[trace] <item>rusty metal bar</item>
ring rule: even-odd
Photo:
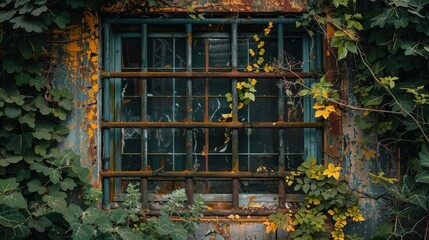
[[[245,216],[266,216],[277,213],[278,212],[289,213],[295,210],[283,209],[258,209],[254,208],[256,209],[231,209],[223,210],[225,209],[213,210],[207,210],[203,211],[203,215],[206,216],[228,216],[232,214],[234,215]],[[160,211],[150,210],[144,213],[147,215],[152,216],[158,216]],[[231,221],[239,221],[239,219],[228,219]]]
[[[193,131],[189,125],[186,131],[186,170],[190,172],[193,168],[193,160],[192,156],[193,150]],[[192,24],[186,24],[186,34],[187,38],[186,51],[186,72],[192,72],[192,44],[193,40],[192,35]],[[188,121],[192,121],[193,115],[192,86],[192,77],[188,75],[186,86],[186,117]],[[186,186],[187,204],[191,205],[193,201],[193,180],[190,178],[186,178]]]
[[[313,72],[261,72],[257,73],[253,72],[239,72],[233,68],[230,72],[194,72],[190,70],[185,72],[148,72],[144,71],[140,72],[116,72],[100,71],[100,77],[104,79],[109,78],[278,78],[294,79],[303,78],[313,78],[318,76],[318,74]]]
[[[111,122],[101,121],[101,128],[233,128],[237,129],[244,128],[323,128],[323,122]]]
[[[213,171],[209,172],[191,171],[171,171],[165,172],[143,171],[112,171],[110,170],[101,172],[100,175],[104,177],[153,177],[190,178],[198,177],[207,178],[268,178],[272,178],[274,179],[279,178],[283,178],[292,174],[288,171],[263,173],[247,172],[219,172]]]
[[[203,19],[181,18],[118,18],[116,19],[112,19],[111,22],[113,24],[170,24],[241,24],[239,25],[246,24],[268,24],[269,22],[278,23],[287,23],[295,25],[296,21],[301,18],[207,18]]]
[[[285,170],[285,129],[279,129],[279,160],[278,171],[281,172]],[[279,23],[277,26],[277,30],[278,60],[281,65],[285,64],[284,63],[284,32],[283,23]],[[285,100],[284,93],[285,89],[283,84],[278,84],[279,87],[278,92],[278,122],[284,122],[285,118]],[[279,207],[282,208],[285,206],[285,179],[279,179],[279,197],[278,199],[279,203]]]
[[[209,172],[209,153],[208,155],[209,149],[209,129],[205,127],[204,131],[205,143],[203,150],[205,153],[204,159],[205,161],[205,171]],[[204,117],[204,121],[207,122],[209,121],[209,114],[208,116],[209,110],[209,78],[205,78],[205,106]],[[208,38],[206,38],[205,41],[205,71],[208,72],[209,70],[209,55],[210,57],[209,49],[209,45],[210,43]],[[209,192],[209,183],[207,179],[205,182],[205,193],[208,194]]]
[[[142,40],[141,53],[141,71],[147,71],[147,55],[148,57],[147,50],[147,24],[142,24],[141,36]],[[148,160],[147,151],[148,153],[147,144],[147,140],[148,132],[147,128],[141,128],[141,150],[142,154],[141,159],[141,170],[146,171],[148,164]],[[141,117],[142,121],[148,121],[147,110],[148,112],[147,91],[147,78],[143,78],[141,82]],[[147,178],[142,178],[140,182],[141,197],[142,207],[145,208],[148,206],[148,182]]]
[[[104,28],[103,43],[104,47],[103,62],[104,69],[110,69],[111,44],[110,42],[111,38],[110,33],[111,28],[109,23],[106,23]],[[102,162],[104,171],[108,171],[110,168],[110,150],[111,152],[110,143],[110,129],[103,129],[103,150],[102,148],[103,155]],[[108,81],[104,81],[102,90],[103,96],[103,114],[102,118],[106,121],[111,121],[110,114],[111,114],[109,105],[110,97],[110,80]],[[110,203],[110,179],[106,177],[102,178],[103,184],[102,188],[103,196],[102,204],[106,208]]]
[[[231,63],[233,71],[237,71],[238,59],[238,45],[237,30],[238,26],[237,23],[232,23],[231,28]],[[232,172],[239,172],[238,136],[238,130],[233,128],[232,133],[232,150],[231,148],[232,154]],[[233,78],[232,81],[232,123],[238,122],[238,99],[237,82],[238,82],[237,78]],[[238,178],[232,178],[232,209],[239,209],[239,182]]]

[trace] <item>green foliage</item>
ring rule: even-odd
[[[406,183],[396,183],[394,179],[384,176],[384,173],[372,174],[373,180],[379,183],[385,182],[391,184],[386,186],[393,198],[388,211],[392,215],[393,223],[381,225],[375,239],[386,239],[390,237],[397,237],[403,239],[415,239],[425,236],[426,223],[421,218],[428,214],[426,193],[429,176],[427,147],[429,143],[428,85],[429,69],[427,62],[429,58],[429,16],[428,11],[429,1],[412,0],[408,1],[398,1],[394,0],[380,1],[338,0],[334,1],[312,1],[302,22],[296,24],[305,28],[310,32],[320,31],[321,25],[328,24],[327,33],[330,44],[337,52],[338,59],[342,65],[353,68],[357,74],[354,83],[354,92],[358,99],[359,106],[349,106],[355,109],[363,110],[363,115],[356,117],[356,124],[364,131],[363,146],[378,146],[388,149],[408,149],[401,157],[401,172],[405,174]],[[372,149],[362,151],[362,158],[368,160],[376,157],[376,152]],[[317,91],[312,92],[308,89],[308,94],[317,95]],[[347,58],[348,62],[340,61]]]
[[[0,4],[0,81],[1,85],[0,90],[0,204],[1,217],[0,226],[0,239],[11,239],[38,238],[49,236],[49,238],[67,237],[68,227],[62,219],[61,215],[65,213],[72,191],[88,181],[89,170],[81,167],[79,156],[68,149],[61,149],[57,148],[58,143],[62,141],[69,131],[61,122],[67,118],[67,113],[73,109],[72,96],[67,89],[53,89],[50,80],[48,71],[42,63],[49,63],[47,37],[46,31],[57,28],[64,29],[70,20],[67,4],[56,1],[38,0],[20,1],[2,0]],[[79,228],[79,236],[91,231],[91,228]]]
[[[141,196],[136,186],[129,184],[126,190],[127,195],[123,203],[124,207],[108,211],[101,210],[93,207],[83,210],[78,206],[73,204],[68,207],[64,214],[64,219],[71,225],[72,235],[72,239],[126,239],[163,239],[184,240],[189,239],[189,237],[197,227],[198,223],[194,219],[201,216],[204,208],[201,197],[195,199],[189,209],[185,209],[186,195],[184,189],[176,190],[172,193],[171,198],[162,208],[160,213],[160,217],[154,217],[147,220],[142,219],[144,213],[140,211],[141,205]],[[171,218],[173,215],[181,219],[181,222],[174,222]]]
[[[332,163],[327,166],[321,165],[317,165],[315,159],[313,158],[309,161],[302,164],[297,168],[298,172],[294,173],[294,190],[303,192],[305,196],[305,201],[299,203],[299,209],[295,212],[290,211],[286,214],[278,213],[270,215],[271,223],[265,223],[267,226],[267,232],[274,231],[279,227],[290,232],[290,237],[296,240],[313,239],[355,239],[345,235],[343,230],[348,221],[364,221],[362,213],[358,210],[358,197],[356,193],[349,190],[344,179],[340,179],[340,167],[335,167]],[[290,182],[290,177],[285,180]]]

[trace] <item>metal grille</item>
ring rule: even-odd
[[[205,193],[205,200],[214,202],[225,201],[229,202],[228,206],[213,210],[211,214],[220,215],[231,213],[248,214],[248,210],[241,209],[244,195],[256,193],[264,201],[271,197],[275,208],[284,206],[286,201],[295,199],[287,195],[284,179],[288,171],[310,156],[320,158],[318,136],[322,124],[314,120],[311,108],[311,99],[293,97],[284,94],[286,89],[295,94],[300,88],[282,85],[283,78],[292,80],[298,77],[303,78],[308,85],[315,77],[315,69],[322,67],[318,55],[320,45],[312,45],[308,36],[302,32],[283,31],[296,19],[280,19],[209,19],[203,20],[173,19],[121,19],[106,25],[104,36],[104,62],[101,77],[103,81],[103,115],[101,125],[103,131],[102,170],[103,186],[103,204],[108,205],[111,201],[120,200],[126,183],[133,182],[140,186],[143,207],[150,209],[150,202],[166,200],[161,196],[176,188],[186,188],[188,203],[192,202],[194,193]],[[291,60],[297,65],[296,72],[257,73],[245,72],[244,68],[250,63],[248,49],[253,48],[251,39],[254,32],[238,31],[251,26],[261,27],[271,21],[275,23],[275,35],[266,39],[267,56],[271,54],[280,64]],[[236,83],[250,77],[259,79],[257,101],[239,112]],[[220,121],[219,116],[230,111],[223,94],[230,91],[233,95],[232,118],[227,121]],[[269,214],[274,208],[253,210],[253,214]],[[199,29],[218,23],[217,31]],[[161,32],[163,26],[173,26],[175,30],[171,32]]]

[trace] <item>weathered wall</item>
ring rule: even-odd
[[[92,170],[91,177],[93,186],[100,187],[99,175],[100,163],[98,155],[98,145],[100,141],[98,131],[98,116],[99,112],[98,105],[99,81],[98,76],[99,54],[99,20],[96,14],[88,12],[82,18],[76,17],[73,25],[64,31],[56,31],[53,36],[52,43],[52,49],[54,53],[54,77],[53,82],[55,86],[69,88],[74,95],[74,108],[68,119],[67,124],[71,131],[63,144],[64,148],[71,148],[81,156],[82,165],[88,167]],[[367,221],[358,225],[354,225],[351,229],[356,232],[363,233],[367,236],[371,235],[380,219],[382,202],[376,198],[381,190],[370,182],[368,171],[375,166],[369,161],[363,161],[361,154],[361,144],[362,132],[354,124],[355,112],[345,111],[340,115],[332,117],[325,131],[326,150],[330,158],[324,160],[343,165],[343,173],[347,175],[351,188],[361,192],[361,208]],[[266,236],[262,222],[238,222],[225,219],[221,221],[214,221],[203,224],[196,234],[200,239],[211,231],[218,233],[228,239],[276,239],[274,234]],[[258,0],[253,1],[251,7],[246,10],[242,8],[249,1],[241,0],[221,1],[217,3],[229,3],[228,7],[237,9],[241,11],[254,11],[258,9],[271,12],[271,4],[261,4],[260,8],[255,8]],[[284,3],[292,3],[301,4],[303,1],[296,1],[273,1],[284,5],[275,7],[289,9],[293,7]],[[347,102],[354,103],[353,97],[350,93],[350,88],[345,88],[343,94],[348,97]],[[346,77],[344,86],[351,86],[352,82],[348,81]],[[296,5],[295,11],[302,9],[302,5]],[[277,235],[281,239],[286,235]]]
[[[99,186],[97,155],[98,123],[97,125],[98,112],[97,108],[98,84],[98,48],[99,44],[98,27],[98,17],[93,13],[87,12],[82,19],[78,16],[73,18],[74,24],[63,31],[55,31],[52,40],[52,48],[55,60],[53,64],[54,72],[53,85],[55,86],[68,88],[74,96],[74,106],[73,110],[70,114],[66,123],[70,129],[70,133],[63,143],[63,147],[72,149],[81,156],[82,165],[91,169],[91,183],[96,186]]]

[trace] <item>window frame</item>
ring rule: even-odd
[[[274,18],[270,19],[212,19],[203,20],[181,19],[117,19],[112,22],[119,25],[134,24],[141,24],[141,33],[123,34],[114,32],[110,21],[106,21],[103,38],[103,68],[100,72],[100,77],[102,81],[102,115],[100,123],[102,134],[102,146],[100,164],[100,175],[102,179],[103,197],[103,205],[108,206],[112,201],[120,199],[120,177],[135,177],[140,178],[143,208],[147,208],[150,200],[164,200],[156,196],[149,196],[148,191],[148,178],[164,178],[185,179],[188,205],[193,201],[193,179],[230,179],[232,183],[232,192],[231,196],[232,208],[236,213],[240,214],[240,202],[239,183],[240,179],[267,179],[278,181],[279,193],[274,195],[278,196],[278,207],[283,208],[287,199],[284,177],[291,174],[285,170],[285,148],[281,143],[285,140],[284,128],[304,128],[304,159],[314,156],[320,163],[322,156],[318,148],[323,146],[321,134],[323,125],[315,119],[313,105],[315,100],[309,97],[304,97],[303,103],[305,111],[303,122],[284,122],[284,88],[280,86],[278,92],[278,108],[279,116],[277,122],[260,122],[256,124],[238,121],[237,81],[248,77],[278,79],[282,78],[276,73],[253,73],[237,71],[238,48],[237,31],[239,25],[252,24],[267,24],[273,22],[277,31],[277,38],[279,62],[284,62],[283,55],[285,32],[283,27],[293,25],[297,19]],[[231,71],[217,72],[192,72],[192,45],[187,44],[186,51],[186,70],[182,72],[149,72],[147,65],[147,44],[148,34],[147,29],[149,24],[180,24],[186,27],[186,42],[192,38],[192,24],[210,24],[227,24],[231,26]],[[148,122],[147,107],[147,78],[186,78],[186,105],[192,109],[192,78],[212,78],[230,78],[233,98],[232,122],[192,122],[192,110],[187,112],[187,119],[191,121],[181,122]],[[238,164],[239,160],[238,145],[238,132],[239,128],[273,128],[279,130],[279,164],[277,172],[268,173],[240,172]],[[232,147],[232,172],[200,172],[192,171],[192,128],[231,128]],[[147,134],[148,128],[186,128],[186,142],[191,144],[186,147],[186,171],[168,172],[155,172],[148,170],[147,143]],[[121,79],[135,77],[142,81],[142,113],[140,122],[122,122],[119,115],[114,112],[120,112]],[[140,171],[122,171],[117,167],[121,162],[121,151],[117,150],[121,143],[121,128],[141,128],[142,134],[142,158]],[[303,47],[303,64],[301,72],[293,73],[286,73],[283,77],[290,79],[296,79],[299,75],[309,86],[318,76],[314,73],[321,70],[322,66],[321,52],[322,48],[320,34],[316,34],[314,42],[305,32],[298,32],[302,35]],[[142,39],[141,53],[142,57],[140,71],[132,72],[122,72],[121,61],[121,40],[122,36],[135,36]],[[216,200],[215,194],[207,194],[205,201]],[[222,215],[225,211],[212,210],[213,215]],[[263,215],[269,214],[273,211],[264,209],[259,212]],[[258,196],[262,199],[276,198],[274,196]],[[296,196],[291,195],[288,201],[297,200]]]

